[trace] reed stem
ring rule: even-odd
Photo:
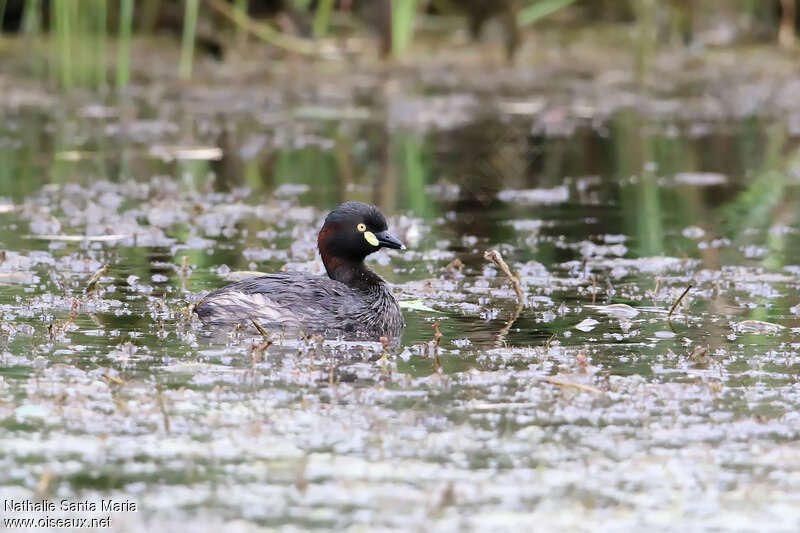
[[[248,3],[248,0],[234,0],[234,10],[239,17],[247,17],[248,13],[247,7]],[[246,41],[247,33],[243,27],[237,25],[236,32],[236,42],[239,47],[243,47]]]
[[[307,55],[314,55],[317,53],[316,46],[311,41],[284,34],[272,28],[271,26],[254,21],[249,17],[238,12],[232,8],[224,0],[206,0],[205,3],[210,7],[235,24],[241,27],[252,35],[275,46],[279,47],[291,52]]]
[[[314,38],[319,38],[323,37],[327,34],[334,5],[334,0],[319,0],[313,22],[312,30]]]
[[[61,87],[65,89],[70,89],[73,85],[73,71],[71,37],[70,16],[70,3],[61,1],[52,3],[53,24],[56,34],[56,40],[57,45],[51,60],[57,73],[57,80]]]
[[[407,48],[413,36],[415,16],[417,8],[417,0],[392,0],[391,5],[392,10],[391,19],[391,33],[392,51],[393,55],[398,56]]]
[[[179,77],[184,80],[188,80],[191,78],[196,34],[199,5],[199,0],[185,0],[184,22],[183,31],[181,53],[179,67]]]
[[[523,27],[532,24],[545,17],[575,2],[575,0],[539,0],[519,10],[517,17],[517,25]]]
[[[121,0],[120,6],[119,23],[119,30],[117,48],[116,83],[116,88],[121,89],[127,86],[130,80],[130,53],[131,43],[134,0]]]
[[[105,87],[107,82],[106,62],[107,54],[107,19],[108,15],[107,4],[107,0],[95,0],[96,7],[93,11],[94,16],[93,20],[94,26],[93,30],[94,36],[93,80],[94,86],[101,89]]]
[[[4,20],[7,2],[7,0],[0,0],[0,34],[2,34]]]

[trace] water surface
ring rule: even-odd
[[[534,522],[541,530],[685,530],[798,530],[800,367],[800,162],[792,117],[667,114],[658,105],[620,105],[605,109],[512,93],[493,99],[438,86],[415,95],[328,92],[278,103],[267,94],[252,113],[251,99],[225,109],[215,93],[154,100],[144,95],[116,105],[68,103],[0,110],[0,437],[0,493],[6,498],[131,499],[140,510],[113,515],[114,527],[167,531],[177,524],[197,530],[275,528],[330,529],[519,530]],[[402,346],[382,359],[381,344],[284,338],[269,346],[245,330],[209,338],[185,309],[238,271],[322,270],[315,249],[316,233],[326,212],[346,198],[376,203],[410,250],[375,253],[369,263],[408,301]],[[482,256],[496,248],[519,276],[526,293],[521,309],[506,277]],[[108,268],[88,292],[90,278],[105,264]],[[691,288],[670,316],[669,309],[690,284]],[[434,322],[443,335],[435,348]]]

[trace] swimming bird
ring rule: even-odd
[[[398,338],[404,326],[402,312],[390,288],[384,280],[365,265],[364,261],[366,257],[382,248],[405,249],[404,244],[389,232],[386,220],[377,207],[359,202],[349,201],[340,205],[328,214],[318,235],[317,246],[328,277],[295,272],[277,273],[242,280],[209,293],[195,306],[194,311],[205,325],[216,326],[250,325],[253,321],[266,330],[293,331],[351,340],[357,339],[376,340],[383,336]]]

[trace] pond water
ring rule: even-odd
[[[664,530],[797,531],[800,527],[800,179],[800,133],[793,115],[704,115],[688,120],[677,107],[596,104],[507,94],[493,99],[441,89],[406,97],[388,86],[376,97],[367,89],[344,97],[323,87],[313,99],[217,89],[136,94],[116,105],[48,101],[3,108],[0,114],[0,493],[4,499],[131,500],[138,510],[112,514],[116,529],[242,531],[260,528],[384,530],[588,530]],[[346,198],[376,203],[410,249],[373,254],[369,265],[393,284],[404,303],[407,326],[399,349],[385,355],[380,344],[282,338],[270,345],[242,330],[209,337],[185,310],[204,293],[247,271],[321,270],[314,239],[325,213]],[[483,257],[489,248],[500,251],[526,290],[521,309],[507,277]],[[443,334],[436,347],[434,323]]]

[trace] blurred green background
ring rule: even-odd
[[[183,79],[191,79],[197,58],[210,57],[222,62],[228,57],[266,53],[275,60],[299,56],[314,60],[354,60],[365,57],[402,58],[404,65],[424,60],[431,50],[496,49],[508,62],[527,62],[536,52],[537,34],[557,26],[568,41],[574,28],[595,28],[599,43],[620,39],[613,34],[620,31],[633,41],[631,48],[641,66],[660,48],[756,44],[794,48],[798,16],[795,0],[301,0],[0,0],[0,23],[4,36],[19,39],[4,41],[0,51],[5,57],[24,54],[23,70],[47,80],[51,85],[66,88],[78,86],[101,88],[128,86],[138,64],[145,71],[150,57],[137,54],[137,43],[158,38],[160,47],[177,49],[172,72]]]

